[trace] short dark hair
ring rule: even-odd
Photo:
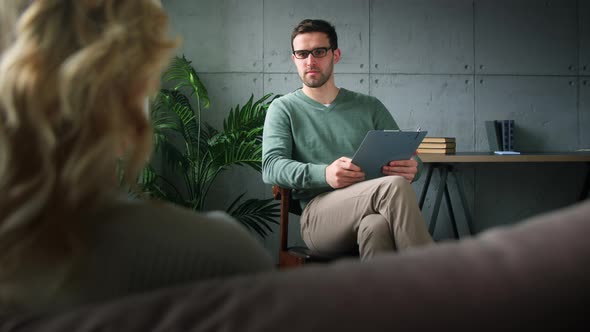
[[[317,32],[322,32],[326,34],[329,40],[331,49],[335,51],[338,47],[338,40],[335,28],[332,24],[324,20],[316,19],[304,19],[293,29],[291,37],[291,44],[293,52],[293,41],[297,35],[306,33]]]

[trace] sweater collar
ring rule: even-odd
[[[343,99],[345,99],[348,94],[348,90],[344,89],[345,88],[340,88],[337,96],[336,97],[329,106],[326,106],[320,103],[309,97],[300,89],[296,90],[295,93],[296,96],[312,106],[324,109],[330,110],[340,103]]]

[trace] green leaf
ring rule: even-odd
[[[181,57],[176,56],[172,61],[168,69],[164,73],[162,78],[166,81],[175,82],[174,90],[189,89],[191,95],[196,95],[197,101],[201,103],[202,108],[206,109],[210,107],[210,102],[206,88],[205,88],[195,70],[191,64],[192,62],[186,59],[184,55]]]
[[[249,199],[239,204],[238,203],[246,193],[240,195],[232,202],[227,210],[228,214],[229,214],[247,227],[253,230],[261,236],[264,237],[268,235],[268,233],[272,232],[271,224],[279,225],[276,220],[280,215],[280,211],[279,204],[273,199]]]

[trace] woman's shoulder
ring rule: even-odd
[[[66,280],[59,279],[60,285],[54,292],[26,305],[36,310],[57,310],[79,305],[104,301],[127,295],[208,279],[268,271],[274,268],[271,257],[261,244],[241,225],[225,213],[201,213],[165,202],[117,198],[106,201],[89,211],[81,220],[82,249],[78,258],[68,271],[69,275]],[[46,280],[57,280],[52,272],[40,271],[47,274]]]
[[[191,257],[196,261],[224,267],[220,274],[245,271],[265,270],[271,268],[273,264],[269,254],[257,238],[236,220],[223,211],[203,213],[163,201],[120,199],[104,205],[88,222],[88,236],[100,247],[102,243],[129,248],[141,255],[163,254],[165,251],[172,261],[177,254],[186,258]]]
[[[129,222],[138,220],[142,222],[148,222],[152,220],[171,219],[178,221],[208,220],[207,214],[198,212],[185,207],[168,202],[155,199],[141,199],[120,196],[106,201],[98,206],[94,211],[95,217],[108,221],[114,219],[122,219]]]
[[[199,231],[198,235],[206,236],[219,235],[226,237],[239,236],[253,239],[252,235],[240,223],[223,211],[201,212],[195,211],[188,208],[163,201],[147,199],[117,198],[99,207],[91,218],[93,225],[124,228],[128,227],[148,230],[161,231],[183,234],[188,231],[190,236],[197,236],[192,231]]]

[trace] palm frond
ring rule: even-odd
[[[146,187],[151,185],[156,182],[157,177],[156,173],[150,165],[147,165],[141,172],[139,175],[138,179],[138,183],[143,186]]]
[[[191,160],[187,154],[185,150],[178,146],[172,137],[166,136],[162,142],[161,141],[159,145],[157,150],[165,164],[168,168],[169,166],[172,171],[177,171],[186,172],[191,166]]]
[[[215,137],[215,142],[211,141],[210,153],[216,167],[227,167],[233,165],[247,165],[257,171],[261,171],[262,153],[262,145],[253,137],[249,137],[245,134],[239,135],[226,135],[220,134]]]
[[[243,107],[237,106],[231,109],[229,115],[224,121],[223,128],[223,132],[217,133],[208,140],[212,152],[213,158],[216,162],[218,167],[225,167],[233,164],[238,165],[246,165],[251,167],[257,171],[261,171],[262,148],[261,139],[264,121],[270,102],[266,102],[272,94],[268,94],[255,101],[253,95],[249,99]]]
[[[257,171],[261,172],[262,142],[262,133],[266,112],[270,104],[278,95],[271,99],[270,93],[257,100],[252,95],[243,106],[238,105],[230,110],[228,117],[223,121],[223,130],[219,131],[201,119],[201,111],[210,107],[208,93],[190,62],[183,56],[174,58],[171,64],[162,76],[162,80],[169,82],[170,89],[161,89],[151,104],[150,116],[154,131],[155,155],[163,161],[162,169],[146,168],[138,180],[142,188],[150,195],[196,210],[202,210],[208,193],[218,175],[233,165],[243,165],[251,167]],[[241,202],[242,194],[231,205],[228,210],[239,221],[262,236],[272,231],[269,224],[277,224],[276,219],[279,215],[278,205],[271,200],[260,200],[252,199]]]
[[[176,187],[158,174],[149,164],[142,171],[139,176],[138,181],[142,191],[150,196],[169,201],[176,203],[182,201],[182,196]],[[163,188],[160,184],[160,182],[164,182],[163,184],[169,188],[168,190]]]
[[[180,133],[187,140],[191,142],[196,142],[198,130],[197,121],[195,121],[195,114],[187,97],[178,91],[162,90],[158,95],[154,108],[156,111],[153,116],[155,122],[160,123],[168,120],[168,125],[175,125],[168,128]],[[173,117],[174,114],[176,118]]]
[[[268,233],[272,232],[271,224],[275,224],[278,225],[276,218],[280,216],[279,202],[277,203],[272,199],[249,199],[239,204],[237,203],[241,200],[245,193],[240,195],[232,202],[227,210],[228,214],[229,214],[247,227],[258,233],[260,236],[265,237]]]
[[[228,116],[223,123],[223,128],[224,132],[228,133],[243,130],[247,130],[263,126],[266,113],[266,111],[271,102],[265,103],[265,101],[273,94],[269,93],[256,101],[253,100],[254,96],[252,95],[244,106],[240,107],[239,103],[235,108],[230,109]]]
[[[191,64],[192,62],[186,59],[184,55],[181,57],[176,56],[172,61],[170,65],[163,75],[163,79],[167,81],[176,82],[173,90],[190,89],[190,94],[196,96],[203,109],[209,108],[210,102],[206,88],[202,83],[195,70]]]

